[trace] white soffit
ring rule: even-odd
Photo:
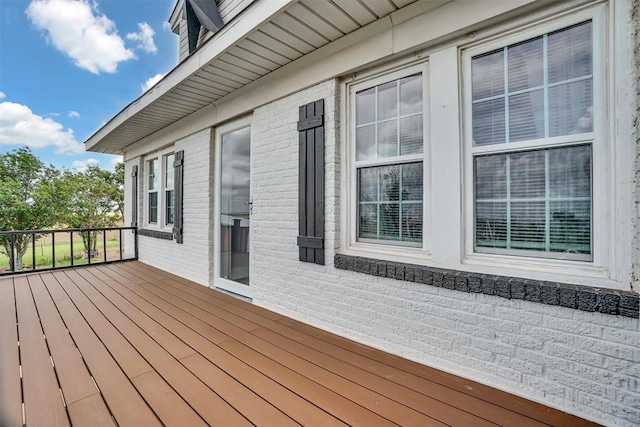
[[[119,154],[128,146],[181,119],[271,72],[325,45],[398,10],[417,0],[259,0],[252,4],[242,13],[229,23],[152,88],[122,110],[85,142],[86,150]]]

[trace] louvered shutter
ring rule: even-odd
[[[132,200],[131,204],[132,208],[131,215],[131,227],[137,227],[138,223],[138,165],[133,165],[131,174],[132,180]]]
[[[175,152],[174,167],[174,190],[175,194],[174,201],[175,204],[174,209],[174,226],[173,230],[175,242],[182,244],[183,242],[183,184],[184,162],[184,150]]]
[[[299,234],[297,241],[299,248],[299,257],[300,261],[324,265],[324,113],[324,99],[313,102],[299,107],[299,119],[297,127],[299,132]]]

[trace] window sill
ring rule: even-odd
[[[538,303],[565,307],[584,311],[638,318],[640,311],[640,295],[635,293],[548,281],[533,280],[504,276],[482,274],[463,271],[444,269],[392,261],[388,261],[342,254],[336,254],[334,258],[334,268],[377,276],[429,285],[469,293],[475,293],[498,296],[509,299],[518,299]]]
[[[173,233],[171,232],[167,232],[158,230],[146,229],[140,229],[139,228],[138,233],[139,236],[143,236],[161,239],[168,240],[173,240]]]

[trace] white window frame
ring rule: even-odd
[[[539,269],[558,267],[566,271],[573,268],[585,270],[591,268],[595,270],[607,268],[609,261],[609,223],[611,219],[607,191],[610,179],[609,161],[610,155],[607,119],[608,115],[607,84],[605,70],[607,47],[604,43],[607,39],[607,17],[606,8],[601,5],[568,13],[545,22],[533,25],[515,33],[504,36],[498,36],[487,41],[466,47],[461,53],[461,66],[463,93],[463,110],[462,115],[464,146],[463,160],[464,198],[464,263],[504,268],[512,268],[521,267]],[[542,253],[500,254],[489,251],[478,252],[474,250],[475,228],[475,213],[473,159],[475,154],[489,154],[541,148],[549,148],[575,145],[588,142],[592,151],[592,254],[590,260],[562,259],[558,257],[546,258]],[[593,132],[581,134],[577,138],[571,135],[542,139],[480,146],[474,147],[472,143],[472,130],[471,58],[477,55],[489,52],[584,22],[592,20],[593,50],[592,54],[593,68],[592,80],[593,84]]]
[[[174,147],[169,147],[145,156],[144,161],[144,204],[143,223],[145,228],[154,229],[162,231],[173,232],[173,224],[166,224],[166,189],[166,174],[167,168],[174,168],[173,164],[167,165],[167,156],[174,154]],[[158,189],[149,190],[149,162],[153,160],[157,160],[159,177],[158,180]],[[157,209],[157,222],[149,222],[149,193],[152,191],[157,192],[158,196]],[[175,199],[175,188],[173,188],[174,192],[174,201]]]
[[[429,133],[429,85],[428,62],[423,60],[400,66],[381,68],[361,74],[349,82],[343,82],[342,91],[345,97],[347,107],[343,112],[343,120],[346,125],[343,134],[346,138],[345,160],[346,172],[346,191],[343,191],[343,208],[346,212],[346,227],[347,233],[343,234],[347,239],[345,247],[349,250],[364,253],[375,253],[393,257],[428,258],[431,241],[431,187],[431,175]],[[356,93],[389,82],[419,73],[422,75],[423,102],[423,153],[414,155],[398,156],[388,163],[379,159],[356,161]],[[365,239],[358,240],[358,167],[377,166],[381,163],[390,164],[402,164],[421,161],[423,165],[423,219],[422,242],[419,246],[398,241],[386,240],[373,241]]]

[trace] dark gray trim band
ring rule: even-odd
[[[144,229],[139,229],[138,231],[138,235],[141,236],[145,236],[150,237],[167,240],[173,240],[173,233],[169,232],[165,232],[156,230]]]
[[[334,268],[429,285],[465,292],[478,293],[512,299],[521,299],[527,301],[576,309],[584,311],[638,318],[640,311],[640,295],[630,292],[553,282],[542,281],[441,269],[411,264],[372,259],[347,255],[337,254],[334,258]]]

